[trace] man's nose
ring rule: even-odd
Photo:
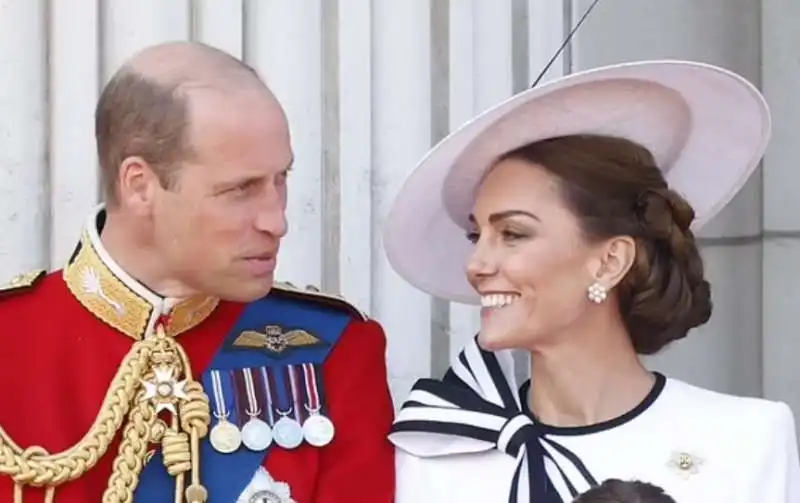
[[[271,200],[264,203],[259,210],[256,219],[256,228],[261,232],[267,233],[277,238],[282,238],[288,233],[288,222],[286,216],[286,210],[285,205],[275,200]]]

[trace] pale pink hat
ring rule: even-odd
[[[694,231],[709,221],[736,195],[756,168],[765,151],[771,132],[769,108],[759,91],[742,77],[723,69],[701,63],[681,61],[646,61],[602,67],[556,79],[514,96],[474,118],[440,142],[421,160],[398,194],[385,222],[383,242],[390,264],[399,275],[415,287],[440,298],[473,305],[480,301],[465,277],[465,266],[473,247],[465,235],[478,183],[499,155],[537,140],[572,134],[603,134],[626,138],[643,145],[653,153],[671,188],[683,195],[695,209]]]

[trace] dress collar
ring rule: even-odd
[[[546,469],[546,464],[553,463],[573,498],[579,494],[578,486],[569,479],[559,463],[564,462],[571,463],[583,480],[578,483],[582,486],[596,486],[597,482],[576,455],[552,439],[547,437],[538,423],[526,411],[517,391],[512,354],[508,351],[488,352],[479,347],[476,336],[454,359],[442,380],[422,379],[417,382],[398,413],[389,438],[399,448],[417,457],[438,457],[491,451],[495,449],[515,459],[517,463],[507,497],[508,503],[537,502],[562,502],[561,498]],[[556,463],[556,456],[563,461]]]
[[[157,321],[164,316],[170,319],[166,325],[168,335],[176,336],[200,324],[213,312],[219,302],[218,298],[207,296],[194,296],[187,298],[176,298],[160,296],[132,277],[116,263],[102,244],[100,235],[106,219],[106,208],[101,204],[89,218],[84,228],[80,241],[63,271],[65,281],[70,291],[81,304],[100,320],[135,340],[142,340],[153,333]]]

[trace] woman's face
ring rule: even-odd
[[[559,334],[576,322],[590,305],[586,290],[595,281],[600,265],[598,248],[588,244],[582,236],[578,221],[563,201],[558,180],[539,166],[517,160],[507,160],[496,165],[480,187],[473,211],[474,233],[469,236],[476,244],[467,266],[468,280],[481,295],[482,305],[480,344],[487,350],[518,348],[531,349],[553,343]]]

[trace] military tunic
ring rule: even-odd
[[[104,219],[102,210],[88,224],[75,254],[63,270],[33,275],[2,292],[0,315],[3,327],[0,366],[0,424],[6,435],[0,435],[0,502],[12,501],[15,479],[21,482],[24,503],[44,503],[46,492],[13,454],[36,445],[53,454],[71,449],[91,430],[98,435],[68,462],[53,463],[48,478],[61,482],[52,493],[57,503],[101,502],[108,485],[134,485],[134,502],[174,501],[176,479],[164,465],[168,448],[199,453],[199,481],[212,503],[278,503],[391,502],[394,494],[394,450],[386,437],[394,417],[385,364],[386,340],[381,326],[338,297],[284,287],[273,289],[267,297],[248,305],[206,297],[183,299],[161,298],[124,272],[103,247],[98,235]],[[125,407],[131,410],[115,431],[114,415],[128,398],[117,399],[108,391],[117,374],[128,368],[125,358],[136,344],[157,334],[178,342],[191,364],[191,376],[175,376],[168,368],[118,382],[138,391]],[[208,430],[192,451],[191,424],[181,433],[164,431],[182,428],[170,419],[180,409],[190,424],[197,411],[179,408],[198,392],[195,380],[207,397]],[[242,443],[242,429],[249,419],[259,419],[272,428],[272,441],[261,435],[254,450]],[[291,438],[312,415],[330,420],[335,430],[317,429],[319,439]],[[145,443],[130,441],[118,453],[124,438],[137,436],[136,427],[124,431],[124,425],[150,421],[156,421]],[[170,470],[185,472],[183,489],[193,484],[192,464],[173,452]],[[239,438],[217,434],[217,449],[211,445],[215,426],[222,422],[235,426]],[[276,424],[281,418],[295,421],[281,441]],[[128,464],[121,472],[141,471],[140,479],[133,483],[113,467]],[[151,416],[137,403],[152,400],[158,416]],[[71,474],[83,465],[92,466],[74,481]],[[42,454],[30,450],[27,457],[34,461]],[[108,436],[107,450],[95,448]],[[94,424],[104,413],[107,421]]]

